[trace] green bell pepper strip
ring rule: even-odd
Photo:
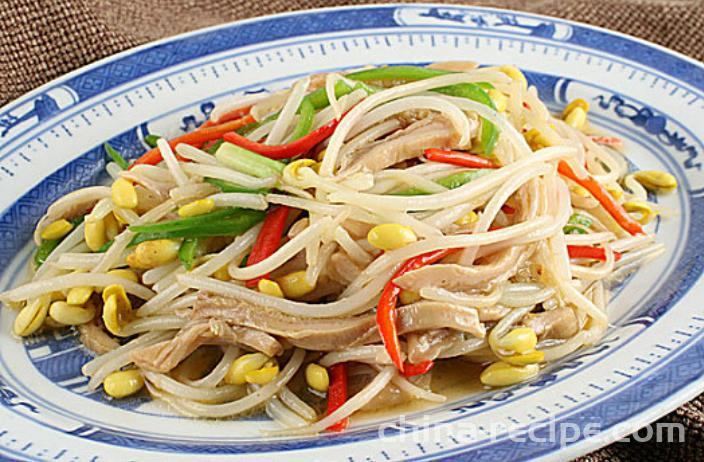
[[[495,88],[491,83],[487,82],[476,82],[473,84],[479,87],[483,90],[487,91]]]
[[[246,210],[241,210],[237,216],[202,225],[189,228],[183,228],[166,231],[139,232],[133,239],[130,244],[132,246],[149,240],[187,238],[198,238],[224,236],[235,236],[240,235],[255,225],[262,221],[265,215],[264,211]]]
[[[67,220],[73,225],[74,228],[84,222],[86,214],[82,214]]]
[[[302,101],[298,109],[300,116],[292,136],[292,140],[298,139],[310,133],[314,119],[315,111],[329,106],[329,100],[326,89],[323,87],[307,95]],[[362,82],[357,82],[352,88],[342,80],[338,80],[335,84],[335,95],[337,99],[358,89],[363,89],[369,94],[375,93],[378,90]]]
[[[179,248],[178,255],[179,259],[183,265],[187,270],[191,270],[193,268],[197,254],[199,245],[199,238],[188,238],[184,239]]]
[[[101,246],[95,253],[103,253],[107,251],[112,245],[114,242],[115,241],[111,239]]]
[[[284,163],[265,157],[234,144],[227,142],[223,142],[215,154],[215,158],[224,165],[237,171],[260,178],[264,178],[281,175],[285,167]]]
[[[305,97],[298,109],[296,113],[301,114],[301,119],[308,115],[302,113],[309,110],[311,109],[305,107],[309,104],[312,105],[313,113],[312,118],[316,110],[323,109],[329,105],[329,100],[327,94],[326,89],[323,87],[312,92]],[[240,128],[235,132],[244,136],[268,122],[278,119],[279,113],[277,112],[258,122],[253,123]],[[342,81],[337,81],[335,87],[335,94],[338,99],[358,88],[358,85],[353,88]],[[359,88],[365,88],[370,93],[375,91],[373,88],[360,82]],[[299,118],[299,125],[301,122]],[[312,127],[312,119],[311,124]]]
[[[107,154],[121,169],[125,170],[129,168],[129,164],[127,160],[115,149],[109,144],[106,141],[103,146]]]
[[[335,84],[335,97],[338,99],[360,88],[365,90],[369,94],[375,93],[379,89],[361,82],[362,79],[350,79],[353,80],[361,80],[353,87],[351,87],[342,80],[338,80]],[[322,109],[329,106],[329,100],[325,86],[320,88],[312,92],[308,95],[306,97],[316,110]],[[302,110],[299,106],[299,112]]]
[[[315,110],[318,110],[326,107],[329,105],[329,101],[326,89],[324,86],[308,94],[306,97],[313,106]],[[336,98],[339,98],[352,92],[352,88],[344,82],[339,79],[335,84],[334,90]]]
[[[252,189],[243,187],[227,181],[213,178],[205,177],[204,182],[211,184],[219,188],[222,192],[229,193],[235,193],[233,192],[241,193],[264,194],[268,193],[271,190],[267,189]]]
[[[258,122],[254,122],[244,126],[234,131],[236,133],[244,136],[248,135],[258,128],[264,124],[276,120],[279,116],[278,112],[268,116],[264,119]]]
[[[491,172],[493,169],[477,169],[457,173],[435,180],[436,183],[449,189],[455,189]],[[413,187],[397,192],[391,194],[394,195],[407,196],[422,195],[427,195],[432,193]]]
[[[196,216],[149,224],[129,227],[130,231],[137,233],[169,232],[179,230],[189,229],[216,224],[218,221],[232,218],[239,214],[248,212],[248,210],[233,207],[216,210],[205,214]]]
[[[435,182],[449,189],[455,189],[483,176],[492,172],[492,169],[477,169],[456,173],[439,179]]]
[[[436,88],[433,91],[451,96],[465,98],[487,106],[496,111],[496,107],[489,96],[480,86],[470,83],[462,83],[446,87]],[[492,153],[498,138],[499,132],[494,124],[482,118],[482,130],[480,140],[480,144],[484,154],[489,155]]]
[[[344,75],[347,79],[358,81],[381,81],[388,80],[409,82],[423,80],[434,77],[456,73],[459,72],[427,68],[416,66],[407,66],[402,65],[398,66],[390,66],[364,70]],[[494,89],[493,85],[487,82],[478,82],[473,84],[484,90]]]
[[[37,268],[41,266],[50,255],[66,236],[56,239],[42,240],[35,253],[34,258],[34,263],[36,264]],[[82,214],[69,219],[68,220],[73,226],[74,229],[84,221],[86,215]]]
[[[235,130],[235,132],[243,136],[247,136],[248,135],[256,129],[263,124],[260,122],[254,122]]]
[[[34,263],[36,264],[37,268],[41,266],[60,243],[62,239],[48,239],[42,241],[34,255]]]
[[[360,71],[346,75],[348,79],[365,81],[386,80],[416,81],[438,76],[450,74],[455,72],[412,66],[390,66]],[[493,88],[490,83],[463,83],[430,90],[451,96],[466,98],[488,106],[496,111],[495,105],[485,90]],[[484,154],[489,155],[493,152],[498,136],[498,129],[491,123],[482,118],[483,122],[480,142]]]
[[[444,70],[434,69],[416,66],[399,65],[397,66],[388,66],[358,71],[345,75],[346,78],[357,81],[382,81],[386,80],[403,81],[416,81],[449,74],[454,72]]]
[[[305,97],[301,102],[299,110],[300,115],[291,137],[291,141],[297,140],[310,133],[312,127],[315,114],[315,107],[308,97]]]
[[[592,219],[586,216],[579,213],[575,213],[571,215],[568,221],[568,224],[563,227],[563,233],[568,234],[585,234],[588,232],[586,231],[592,224]]]
[[[297,125],[294,130],[294,135],[293,140],[300,138],[309,133],[316,110],[323,109],[329,105],[329,101],[326,89],[323,87],[312,92],[305,97],[298,109],[297,112],[301,116]],[[363,89],[369,94],[375,93],[379,89],[361,82],[357,82],[354,87],[351,87],[341,80],[336,82],[335,87],[335,95],[337,99],[358,89]],[[279,113],[275,113],[261,121],[252,123],[238,129],[235,132],[244,137],[265,123],[275,120],[279,117]],[[307,125],[310,119],[310,126]]]
[[[145,143],[152,148],[158,147],[157,146],[157,142],[159,138],[162,138],[158,135],[153,134],[149,134],[144,137],[144,139]]]
[[[219,139],[212,143],[213,144],[208,147],[203,150],[213,156],[224,142],[224,140],[223,139]]]

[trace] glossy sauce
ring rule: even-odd
[[[457,358],[439,361],[432,370],[431,390],[447,397],[447,402],[468,398],[476,394],[486,391],[487,387],[481,384],[479,377],[484,365]],[[441,404],[418,399],[412,399],[398,405],[383,407],[372,410],[360,410],[352,416],[352,421],[364,421],[384,419],[431,409]]]

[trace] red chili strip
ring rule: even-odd
[[[465,152],[449,150],[445,150],[433,148],[428,148],[424,153],[427,159],[432,161],[450,164],[470,168],[487,168],[492,169],[499,168],[499,166],[489,159],[473,154]]]
[[[206,142],[215,140],[222,137],[225,134],[255,121],[250,115],[238,119],[221,124],[198,129],[190,133],[184,134],[168,142],[173,150],[178,144],[183,143],[198,147]],[[155,165],[162,161],[162,156],[158,147],[148,151],[135,161],[133,165],[146,164],[151,165]]]
[[[262,227],[247,259],[246,266],[251,266],[266,259],[279,249],[287,220],[292,209],[287,206],[282,205],[274,208],[268,212],[263,222]],[[267,278],[269,274],[266,274],[247,281],[245,286],[252,287],[256,286],[259,280]]]
[[[431,359],[420,363],[414,364],[406,362],[404,364],[404,369],[402,373],[406,377],[416,376],[424,374],[430,371],[434,367],[434,363]]]
[[[507,204],[503,204],[505,205],[502,205],[501,210],[505,213],[511,215],[515,213],[517,211],[513,207]]]
[[[404,365],[401,355],[401,350],[396,323],[397,317],[397,312],[396,307],[401,288],[392,281],[397,278],[408,272],[436,262],[459,249],[441,249],[416,256],[404,262],[388,282],[383,290],[377,306],[377,312],[376,319],[380,334],[386,350],[395,366],[403,373],[404,371]]]
[[[632,235],[645,234],[640,224],[629,215],[625,210],[604,187],[590,176],[582,179],[578,178],[569,165],[563,161],[558,164],[558,172],[562,175],[570,179],[587,190],[604,208],[615,220],[621,227]]]
[[[241,107],[224,114],[215,122],[211,119],[206,120],[199,128],[204,128],[221,124],[234,120],[239,119],[249,114],[252,106],[244,106],[246,107]]]
[[[567,245],[567,247],[569,258],[572,258],[576,259],[580,258],[585,259],[591,259],[605,261],[606,259],[606,252],[604,248],[600,248],[588,246]],[[620,260],[621,256],[621,253],[613,251],[615,260],[616,261]]]
[[[338,363],[329,367],[330,381],[327,397],[327,415],[331,414],[345,403],[347,399],[347,363]],[[337,432],[343,431],[349,425],[349,418],[345,418],[326,428],[327,430]]]
[[[623,139],[616,137],[592,135],[588,137],[594,142],[598,144],[603,145],[615,147],[619,147],[623,146]]]
[[[272,159],[282,159],[291,158],[306,153],[318,144],[332,135],[339,122],[337,119],[333,119],[325,125],[313,131],[307,135],[289,143],[281,145],[268,145],[251,140],[234,132],[226,133],[223,137],[225,141],[235,144],[243,148]]]

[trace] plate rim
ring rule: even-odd
[[[0,107],[0,113],[10,111],[10,107],[56,85],[61,81],[74,77],[85,71],[99,67],[121,57],[125,57],[140,51],[177,40],[204,33],[235,26],[271,19],[315,13],[343,10],[354,10],[362,8],[383,9],[391,7],[398,8],[403,8],[424,6],[433,7],[483,10],[525,15],[537,18],[546,18],[585,28],[597,30],[606,34],[617,36],[655,48],[664,53],[670,54],[699,67],[704,71],[704,61],[700,61],[681,52],[671,49],[659,44],[633,35],[580,21],[544,14],[514,9],[488,6],[438,3],[429,2],[407,3],[389,2],[391,3],[365,3],[357,5],[345,5],[314,8],[268,14],[230,21],[203,27],[146,42],[120,51],[79,67],[52,79],[10,100]]]

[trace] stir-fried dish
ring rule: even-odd
[[[607,330],[609,289],[640,265],[665,250],[646,229],[661,211],[653,194],[676,189],[675,177],[662,171],[631,171],[620,139],[597,133],[588,122],[589,103],[581,98],[570,102],[559,115],[552,115],[517,67],[481,67],[469,62],[443,62],[424,67],[392,66],[308,76],[279,92],[236,96],[218,105],[199,128],[169,141],[152,134],[144,140],[154,147],[130,163],[108,144],[110,184],[77,189],[53,203],[37,225],[33,280],[0,295],[7,306],[18,310],[13,330],[18,337],[74,325],[84,346],[97,355],[82,368],[92,390],[102,386],[109,397],[122,398],[146,392],[187,416],[223,418],[264,409],[289,435],[345,429],[350,415],[380,404],[397,404],[413,400],[441,402],[446,398],[433,388],[434,366],[451,360],[455,370],[477,371],[471,362],[481,364],[480,382],[488,387],[509,386],[535,378],[544,366],[600,339]]]

